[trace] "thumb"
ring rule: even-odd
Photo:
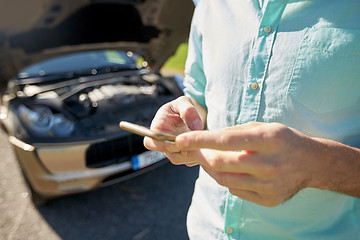
[[[180,116],[184,123],[188,126],[190,130],[201,130],[204,128],[203,123],[198,112],[190,98],[183,96],[175,100],[173,104],[174,112],[177,112]]]

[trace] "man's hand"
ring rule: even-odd
[[[344,161],[340,170],[339,159],[329,157],[338,150],[349,153],[350,147],[328,140],[315,139],[307,136],[294,129],[275,123],[258,123],[254,122],[228,128],[218,131],[194,131],[179,135],[176,139],[176,147],[181,152],[170,154],[173,164],[185,164],[190,165],[198,163],[221,185],[226,186],[232,194],[255,203],[266,206],[276,206],[290,198],[303,188],[310,187],[343,191],[355,195],[359,194],[359,176],[358,172],[350,172],[355,165],[349,165]],[[333,189],[338,183],[335,178],[340,179],[349,178],[351,189]],[[352,164],[357,162],[358,169],[360,161],[358,149],[351,149]],[[341,176],[333,176],[336,172]],[[351,180],[350,176],[358,178]],[[355,189],[357,193],[351,193]]]
[[[173,101],[166,104],[161,107],[157,112],[153,120],[150,129],[158,131],[168,133],[176,135],[187,132],[195,130],[202,130],[204,127],[203,121],[204,123],[206,116],[206,110],[197,102],[195,100],[185,96],[182,96]],[[147,137],[144,137],[144,144],[147,149],[163,152],[171,161],[172,157],[172,153],[181,151],[173,144],[157,141]],[[184,163],[189,166],[193,164],[188,163]]]
[[[181,97],[162,106],[157,113],[150,128],[159,131],[178,135],[174,144],[161,142],[145,137],[144,142],[145,147],[149,149],[163,152],[173,164],[184,164],[188,166],[199,164],[221,185],[226,186],[232,194],[252,202],[266,206],[276,206],[290,198],[303,188],[311,187],[336,191],[360,198],[360,150],[331,140],[310,137],[284,125],[276,123],[264,123],[254,122],[227,128],[217,131],[202,131],[206,116],[206,110],[194,100],[187,97]]]

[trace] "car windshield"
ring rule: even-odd
[[[105,50],[101,51],[93,51],[77,53],[67,55],[55,58],[34,64],[24,69],[19,73],[18,77],[21,79],[34,77],[54,75],[61,74],[84,74],[88,73],[90,74],[94,74],[94,70],[104,69],[107,68],[106,72],[107,71],[111,71],[125,69],[132,69],[136,68],[136,62],[124,52],[120,51],[112,50]]]

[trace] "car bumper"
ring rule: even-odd
[[[168,162],[165,156],[154,152],[155,159],[148,163],[139,167],[133,160],[142,155],[129,156],[118,163],[114,163],[107,166],[96,168],[90,168],[86,166],[86,154],[91,145],[92,147],[95,142],[85,142],[60,145],[61,144],[51,145],[33,146],[25,143],[11,136],[8,140],[13,144],[15,153],[27,180],[35,191],[43,196],[53,197],[88,191],[117,182],[122,181],[148,171],[165,163]]]

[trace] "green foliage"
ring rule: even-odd
[[[164,65],[163,68],[181,70],[179,71],[183,71],[185,67],[185,60],[186,62],[188,44],[186,43],[182,43],[178,48],[173,56],[170,57]]]

